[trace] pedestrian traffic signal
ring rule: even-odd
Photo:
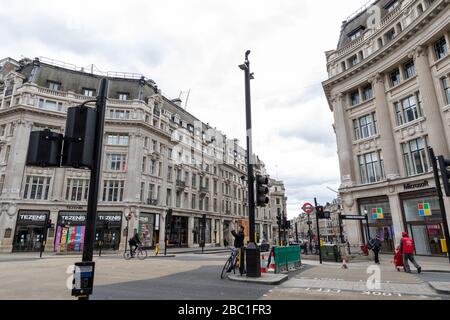
[[[269,203],[269,199],[267,195],[269,194],[269,189],[268,187],[269,181],[268,177],[259,175],[257,175],[256,178],[256,198],[257,206],[260,207],[264,207]]]
[[[439,156],[438,159],[441,173],[443,181],[444,188],[446,195],[450,197],[450,167],[450,159],[446,159],[442,156]]]

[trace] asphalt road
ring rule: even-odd
[[[224,254],[223,258],[207,256],[208,261],[217,261],[218,266],[202,266],[188,272],[181,272],[162,277],[145,280],[125,282],[101,286],[96,286],[94,294],[92,298],[106,300],[112,299],[131,300],[218,300],[222,299],[231,300],[254,300],[262,298],[271,288],[270,286],[235,282],[227,280],[220,279],[220,273],[222,269],[222,264],[227,257]],[[188,256],[180,255],[175,258],[179,261],[201,261],[206,257],[199,255],[194,256],[190,255]],[[124,272],[133,272],[133,270],[124,270]]]

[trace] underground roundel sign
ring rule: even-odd
[[[314,207],[313,205],[309,203],[305,203],[302,208],[303,211],[308,214],[312,213],[314,211]]]

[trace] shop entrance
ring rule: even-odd
[[[105,213],[99,212],[97,218],[95,236],[94,250],[98,250],[100,247],[100,243],[103,237],[102,250],[112,250],[116,251],[119,250],[120,238],[121,234],[122,214],[121,212],[115,213]]]
[[[413,238],[415,245],[417,255],[445,256],[441,246],[441,240],[445,238],[443,227],[442,212],[441,214],[438,199],[435,195],[435,189],[425,191],[402,194],[401,199],[404,219],[406,223],[407,229],[409,236]]]
[[[17,219],[16,228],[13,245],[13,252],[39,252],[41,248],[45,235],[45,226],[48,219],[49,214],[48,212],[30,211],[20,211]]]
[[[172,226],[168,235],[169,245],[169,246],[182,247],[187,247],[188,245],[188,218],[186,217],[173,216]]]

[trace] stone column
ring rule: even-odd
[[[423,102],[423,108],[426,119],[426,123],[430,146],[434,148],[436,155],[449,155],[445,134],[441,111],[438,101],[435,89],[429,61],[427,48],[419,46],[415,49],[411,55],[414,59],[417,73],[420,91]]]
[[[64,196],[63,195],[65,191],[64,188],[65,173],[65,169],[63,168],[55,168],[54,179],[52,196],[52,200],[56,201],[58,200],[62,200]]]
[[[224,220],[222,219],[220,219],[218,234],[219,238],[220,246],[223,247],[224,245],[224,241],[223,228]]]
[[[345,97],[341,93],[332,98],[332,102],[334,115],[335,127],[337,142],[339,160],[341,177],[341,188],[351,186],[355,183],[353,168],[353,154],[350,131],[349,129],[347,115],[345,108]]]
[[[160,254],[163,251],[166,245],[165,243],[166,235],[166,230],[165,228],[166,224],[166,220],[167,210],[165,210],[158,216],[160,217],[159,230],[159,246]]]
[[[125,187],[124,194],[124,201],[133,203],[137,202],[140,197],[140,179],[142,159],[143,155],[142,154],[141,134],[130,134],[129,149],[127,157],[127,167]]]
[[[383,155],[385,173],[387,180],[393,180],[400,177],[399,172],[399,167],[397,161],[395,143],[391,118],[390,115],[390,107],[387,102],[384,82],[385,76],[381,74],[377,74],[368,81],[371,82],[374,91],[378,132],[380,135],[380,142],[382,149],[382,157]]]
[[[395,195],[388,195],[391,212],[394,230],[394,247],[395,249],[396,245],[400,243],[402,232],[406,231],[406,229],[403,222],[402,214],[402,210],[400,200],[398,194],[393,194]]]
[[[193,239],[194,221],[194,217],[190,216],[188,219],[188,247],[191,248],[194,246]]]
[[[22,180],[24,176],[25,166],[30,134],[32,125],[30,122],[18,121],[15,131],[15,136],[13,144],[12,142],[8,163],[8,168],[4,183],[4,193],[3,198],[8,199],[14,199],[16,200],[21,199],[21,192]]]

